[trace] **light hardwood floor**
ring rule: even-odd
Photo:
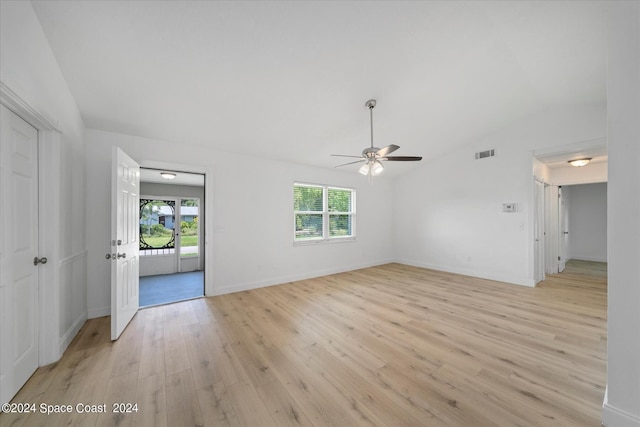
[[[396,264],[387,265],[211,298],[206,298],[140,310],[117,343],[109,341],[109,317],[88,321],[58,363],[39,369],[13,400],[17,402],[56,404],[106,404],[110,413],[113,402],[137,403],[138,413],[123,414],[0,415],[1,426],[110,425],[185,426],[538,426],[598,426],[605,385],[606,355],[606,278],[573,273],[550,276],[535,289]]]

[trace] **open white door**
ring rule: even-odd
[[[113,147],[112,156],[112,201],[111,224],[111,253],[106,256],[112,262],[111,277],[111,339],[116,341],[138,310],[139,302],[138,286],[139,278],[139,266],[138,262],[139,254],[139,192],[140,170],[139,165],[118,147]]]
[[[535,283],[545,280],[545,272],[544,267],[545,263],[544,259],[545,223],[545,215],[544,204],[545,196],[544,183],[535,179],[534,184],[534,213],[535,217],[534,222],[534,273]]]
[[[545,273],[550,274],[557,274],[559,271],[559,220],[558,216],[559,210],[558,205],[559,197],[558,186],[548,184],[545,188],[545,238]]]
[[[38,131],[4,106],[1,106],[0,165],[0,193],[3,206],[0,214],[0,403],[9,402],[39,366],[39,309],[38,298],[40,265],[46,263],[46,258],[39,258],[38,199]]]
[[[568,245],[569,233],[568,229],[569,223],[568,219],[567,198],[568,192],[565,188],[559,187],[558,191],[559,227],[559,253],[558,272],[562,272],[565,271],[568,254]]]

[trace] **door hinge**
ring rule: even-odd
[[[558,257],[558,261],[561,261],[561,257],[559,255]]]

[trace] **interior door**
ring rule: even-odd
[[[545,188],[545,259],[545,273],[550,274],[557,274],[559,271],[559,222],[558,215],[559,211],[558,206],[558,186],[548,184]]]
[[[544,269],[544,236],[545,232],[544,221],[545,216],[544,203],[544,183],[536,180],[534,184],[535,215],[534,224],[534,265],[535,283],[545,280]]]
[[[39,319],[38,300],[39,266],[38,249],[38,131],[5,107],[1,105],[0,162],[0,193],[3,206],[0,212],[0,403],[8,402],[35,371],[39,365],[38,328]]]
[[[118,147],[113,147],[112,156],[112,201],[111,224],[111,253],[106,256],[112,262],[111,275],[111,339],[115,340],[119,337],[138,310],[139,304],[138,286],[139,282],[139,196],[140,169],[139,165]]]
[[[559,211],[558,215],[559,221],[559,254],[558,271],[561,272],[565,271],[568,254],[568,240],[569,236],[568,223],[568,213],[566,192],[564,192],[562,187],[559,187],[558,192],[558,207]]]

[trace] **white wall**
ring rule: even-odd
[[[603,262],[607,262],[607,183],[602,183],[567,186],[563,186],[563,197],[567,197],[568,223],[568,236],[569,246],[568,259],[572,259]]]
[[[608,282],[607,389],[603,411],[603,422],[607,427],[640,426],[640,167],[640,63],[640,2],[617,2],[608,6],[608,68],[607,72],[608,96],[608,145],[609,165],[608,190]]]
[[[53,123],[60,130],[59,145],[52,150],[52,155],[45,159],[40,159],[46,170],[48,188],[60,193],[55,202],[59,204],[57,209],[49,209],[48,215],[54,219],[55,241],[59,244],[55,254],[42,254],[50,259],[54,273],[52,277],[47,277],[46,289],[56,288],[54,301],[47,301],[47,307],[56,317],[45,321],[55,323],[57,332],[51,338],[56,349],[53,354],[62,352],[66,347],[86,318],[86,273],[84,179],[84,125],[78,109],[59,68],[30,2],[2,2],[0,4],[0,64],[0,80],[32,108]],[[54,360],[40,361],[46,363]]]
[[[208,295],[226,293],[384,263],[391,260],[392,206],[391,180],[376,176],[371,186],[361,174],[317,168],[232,154],[195,146],[148,139],[95,130],[87,130],[87,200],[90,222],[87,228],[89,259],[88,305],[90,317],[108,315],[110,302],[109,265],[103,258],[109,250],[109,226],[109,189],[104,186],[110,180],[111,145],[117,145],[139,162],[150,167],[153,162],[175,163],[206,171],[207,253],[212,252],[213,262],[205,266],[206,286]],[[295,181],[352,187],[357,189],[357,241],[351,242],[293,247],[293,185]]]
[[[409,264],[530,286],[534,286],[533,243],[533,168],[547,174],[548,168],[531,158],[535,150],[604,137],[606,133],[606,114],[604,105],[587,106],[567,106],[546,111],[522,120],[436,160],[427,161],[420,167],[395,180],[394,221],[396,225],[394,246],[397,260]],[[496,157],[474,160],[474,152],[496,148]],[[516,203],[516,213],[502,213],[502,203]]]

